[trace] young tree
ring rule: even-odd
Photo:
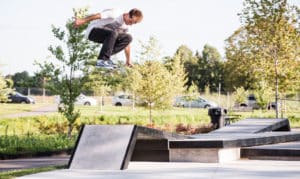
[[[166,68],[160,62],[156,61],[152,61],[148,60],[144,64],[140,65],[136,65],[131,71],[128,77],[131,82],[131,88],[136,95],[143,101],[147,102],[149,109],[149,117],[150,123],[153,123],[152,116],[152,107],[154,106],[158,108],[165,108],[171,106],[173,101],[174,96],[172,88],[173,88],[172,77]]]
[[[150,123],[152,123],[152,107],[155,105],[156,108],[167,108],[172,106],[175,96],[182,92],[184,83],[185,75],[182,62],[180,60],[177,56],[164,66],[161,62],[160,53],[160,49],[158,45],[158,41],[154,37],[150,37],[149,41],[146,43],[141,43],[141,50],[138,56],[141,62],[144,62],[140,65],[136,65],[133,69],[129,70],[129,72],[127,80],[130,84],[130,88],[136,97],[137,96],[142,100],[147,102],[149,107]]]
[[[235,92],[233,93],[234,99],[234,104],[235,102],[234,106],[236,107],[239,107],[241,104],[246,102],[247,100],[247,98],[249,94],[249,92],[242,87],[237,87],[239,88],[235,88]]]
[[[150,36],[149,40],[147,42],[139,41],[139,43],[141,47],[140,51],[137,54],[136,58],[137,58],[139,63],[141,64],[149,60],[161,60],[161,49],[159,45],[159,41],[153,36]]]
[[[87,79],[85,74],[87,71],[85,64],[91,59],[93,59],[96,57],[95,50],[96,46],[89,43],[84,37],[84,30],[87,26],[82,26],[78,28],[73,28],[73,20],[69,19],[66,24],[66,30],[52,26],[52,30],[53,34],[61,43],[61,45],[55,46],[50,45],[49,50],[59,63],[48,62],[44,62],[44,64],[39,64],[41,71],[40,73],[45,75],[49,80],[47,84],[47,88],[55,94],[60,96],[61,105],[59,108],[59,112],[63,114],[67,118],[68,122],[68,135],[70,138],[73,129],[73,125],[75,121],[80,115],[80,111],[75,111],[74,104],[77,98],[81,92]],[[74,10],[75,16],[81,17],[86,16],[87,9],[81,9],[77,10]],[[60,46],[64,44],[64,47]]]
[[[274,98],[273,99],[274,95],[272,88],[264,81],[262,81],[259,83],[259,87],[254,91],[254,95],[256,99],[256,102],[259,107],[259,108],[263,109],[267,109],[268,107],[268,105],[270,105]]]

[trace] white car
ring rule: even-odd
[[[132,106],[133,104],[133,97],[132,95],[122,94],[120,95],[114,96],[112,100],[112,104],[116,106]]]
[[[93,106],[97,105],[97,100],[91,97],[88,97],[82,94],[81,94],[76,98],[75,105],[89,105],[87,106],[93,105]],[[59,102],[60,104],[60,96],[57,96],[56,100],[58,104]]]
[[[80,94],[76,99],[76,100],[75,104],[78,105],[89,105],[87,106],[93,105],[93,106],[97,105],[97,100],[91,97],[88,97],[82,94]]]
[[[200,108],[205,108],[216,107],[218,106],[215,102],[209,101],[201,97],[197,97],[196,99],[192,100],[191,101],[187,100],[187,96],[180,96],[182,97],[177,97],[175,101],[175,106],[179,107],[183,107]]]

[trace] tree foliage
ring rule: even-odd
[[[66,25],[66,30],[58,27],[52,26],[52,31],[53,35],[57,38],[60,44],[54,46],[50,45],[49,50],[56,60],[56,63],[52,62],[44,62],[43,64],[39,63],[40,71],[39,73],[48,79],[47,87],[52,93],[60,96],[60,100],[61,104],[59,108],[59,112],[63,114],[67,119],[69,123],[69,127],[68,134],[70,136],[73,129],[73,125],[75,121],[80,115],[80,111],[75,111],[74,104],[77,98],[81,92],[87,79],[86,74],[89,70],[86,66],[89,62],[89,60],[96,58],[95,50],[95,46],[90,44],[84,37],[84,31],[87,25],[77,28],[73,28],[73,20],[68,18]],[[87,9],[77,9],[79,10],[74,10],[75,16],[82,17],[87,15]]]
[[[168,70],[164,67],[162,63],[157,61],[149,61],[151,60],[143,62],[145,63],[141,65],[136,65],[131,71],[129,76],[131,83],[131,88],[134,94],[138,96],[141,100],[146,102],[148,104],[150,111],[150,122],[152,122],[152,118],[151,111],[152,107],[154,106],[158,108],[164,108],[168,107],[172,104],[174,95],[173,90],[173,86],[172,77]]]
[[[12,83],[10,79],[6,79],[1,76],[1,73],[0,75],[0,102],[4,102],[8,101],[8,95],[11,91],[12,93],[12,89],[10,85]]]
[[[202,54],[202,55],[197,54],[197,60],[198,58],[196,74],[197,74],[195,81],[194,81],[197,85],[200,91],[204,91],[205,87],[209,86],[210,90],[213,91],[217,91],[219,84],[224,85],[224,62],[223,62],[220,54],[217,50],[216,48],[206,44],[203,49]]]
[[[173,58],[179,58],[181,64],[183,64],[186,75],[186,78],[185,87],[188,88],[192,85],[192,83],[196,81],[197,77],[197,71],[196,73],[197,67],[197,59],[195,55],[194,57],[192,50],[190,49],[185,45],[182,45],[178,47]]]
[[[299,67],[300,63],[299,58],[299,44],[300,34],[299,25],[300,21],[299,10],[295,7],[291,7],[287,2],[287,0],[245,0],[243,11],[239,14],[243,26],[239,29],[230,37],[226,40],[226,55],[228,62],[226,65],[226,74],[228,74],[227,85],[231,88],[234,86],[243,86],[246,88],[255,89],[259,89],[259,82],[263,80],[275,90],[275,83],[278,82],[279,91],[285,91],[290,90],[296,87],[299,75]]]

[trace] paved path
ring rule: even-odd
[[[9,114],[1,116],[1,118],[10,118],[23,117],[32,116],[43,115],[49,113],[57,112],[57,104],[49,104],[46,106],[41,107],[29,112],[25,112],[13,114]]]
[[[128,169],[120,171],[118,170],[114,171],[110,170],[76,170],[64,169],[41,173],[21,177],[18,179],[70,179],[84,178],[87,179],[117,179],[115,178],[122,179],[159,179],[157,178],[166,179],[173,179],[177,178],[184,179],[236,179],[254,179],[260,178],[264,179],[269,178],[271,179],[278,178],[298,179],[300,175],[300,161],[269,161],[247,160],[241,160],[222,164],[216,163],[189,163],[147,162],[130,162]]]
[[[8,160],[0,160],[0,172],[12,170],[26,169],[31,168],[45,167],[49,166],[58,165],[63,165],[68,164],[69,158],[71,156],[62,155],[60,156],[45,157],[31,158],[24,158]]]

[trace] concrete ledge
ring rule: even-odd
[[[235,148],[255,146],[261,145],[272,144],[287,142],[296,141],[300,140],[300,132],[264,132],[266,133],[250,134],[238,134],[234,135],[232,134],[214,134],[200,135],[193,139],[189,139],[169,140],[169,145],[170,149],[191,148]]]
[[[204,149],[170,149],[170,161],[173,162],[193,162],[212,163],[220,163],[237,160],[240,158],[240,148],[208,148]]]
[[[292,142],[282,143],[270,145],[265,145],[252,147],[242,148],[241,151],[241,157],[250,159],[254,159],[273,160],[287,160],[300,161],[300,142],[298,141],[296,142]]]

